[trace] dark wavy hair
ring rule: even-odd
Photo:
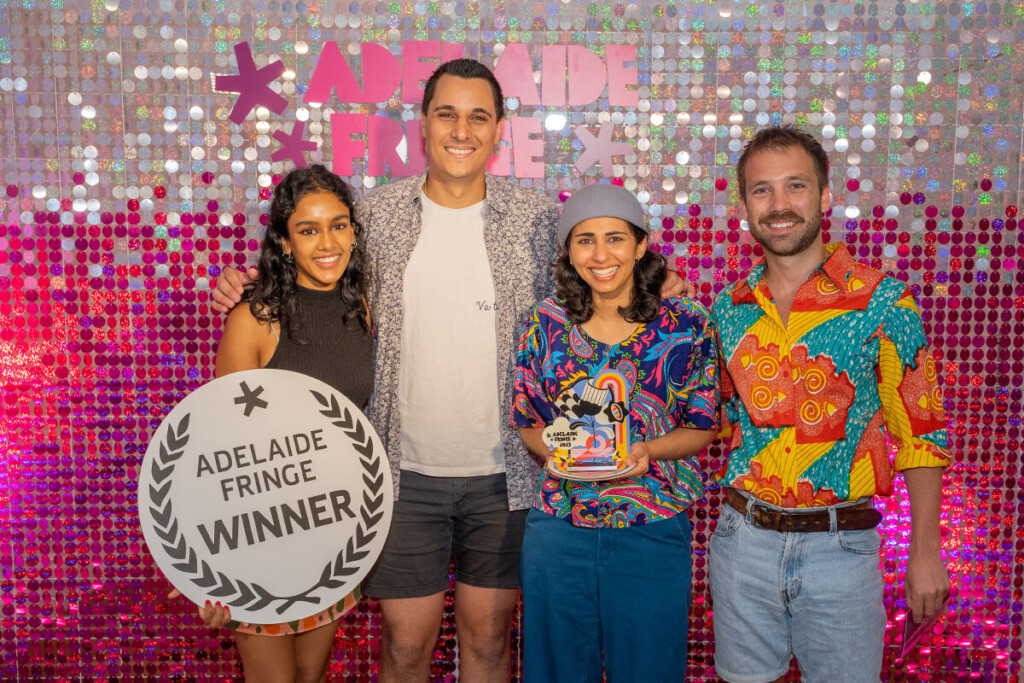
[[[633,289],[630,304],[617,310],[627,321],[639,323],[649,322],[655,319],[661,306],[661,288],[667,276],[667,267],[664,257],[648,248],[642,257],[635,263],[633,273]],[[571,232],[552,266],[553,277],[555,282],[555,297],[561,301],[571,322],[581,324],[590,319],[594,312],[591,288],[580,276],[570,262],[568,248]],[[629,224],[637,243],[649,236],[635,225]]]
[[[294,169],[281,179],[275,188],[269,211],[269,220],[261,245],[258,262],[258,276],[247,288],[245,298],[254,317],[265,323],[279,322],[296,343],[305,343],[299,336],[301,321],[296,298],[298,272],[294,259],[285,257],[283,241],[288,238],[288,222],[302,198],[311,193],[327,192],[333,195],[349,209],[351,222],[355,235],[349,262],[340,280],[339,294],[345,306],[343,320],[347,323],[356,318],[365,330],[368,326],[364,312],[364,303],[368,279],[368,266],[362,241],[362,227],[356,218],[351,191],[342,179],[321,165]]]

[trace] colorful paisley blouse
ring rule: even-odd
[[[606,367],[622,373],[630,390],[630,442],[652,440],[676,428],[717,429],[720,393],[717,359],[717,338],[708,313],[698,302],[682,299],[664,300],[655,320],[642,325],[624,342],[611,346],[592,340],[579,325],[571,324],[558,300],[549,297],[536,305],[522,335],[518,351],[511,424],[520,427],[543,427],[559,418],[558,399],[582,379]],[[648,473],[641,478],[591,482],[579,482],[558,478],[544,472],[537,487],[536,508],[582,527],[622,527],[637,526],[674,517],[702,496],[703,481],[696,457],[651,463]]]

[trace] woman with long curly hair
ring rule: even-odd
[[[263,367],[297,371],[324,381],[361,407],[367,403],[373,387],[371,327],[364,294],[368,277],[360,231],[350,190],[343,180],[320,165],[291,171],[276,185],[259,257],[259,275],[248,287],[244,299],[248,305],[237,307],[227,319],[216,358],[216,376]],[[247,683],[292,682],[312,683],[325,681],[327,665],[340,618],[359,598],[358,590],[339,603],[310,618],[291,623],[268,625],[242,624],[231,620],[229,607],[208,602],[199,608],[199,615],[208,626],[233,628]]]
[[[554,265],[556,295],[538,303],[524,329],[517,359],[512,420],[530,451],[548,461],[554,456],[542,437],[545,427],[554,423],[588,427],[588,444],[607,443],[604,424],[629,418],[616,440],[629,441],[624,467],[602,480],[576,480],[568,469],[548,466],[538,484],[536,502],[527,519],[520,566],[524,622],[524,681],[558,682],[684,681],[685,674],[690,577],[690,527],[685,510],[702,495],[702,476],[695,457],[712,439],[718,424],[719,387],[716,337],[707,311],[696,301],[658,297],[667,272],[663,257],[648,248],[648,227],[638,200],[628,191],[616,185],[601,184],[585,187],[566,200],[557,231],[562,250]],[[604,389],[610,375],[621,396]]]

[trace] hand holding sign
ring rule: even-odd
[[[390,524],[392,488],[380,441],[361,412],[345,398],[320,381],[301,374],[279,370],[254,370],[229,375],[205,385],[182,401],[163,421],[148,449],[139,482],[139,519],[149,548],[162,571],[181,592],[200,607],[204,621],[218,621],[217,601],[235,619],[260,624],[298,620],[313,615],[344,597],[356,587],[377,559]],[[209,615],[205,615],[207,599],[213,603]]]
[[[197,613],[199,617],[203,622],[205,626],[212,628],[222,628],[232,621],[229,607],[220,604],[220,602],[212,603],[208,599],[203,606],[197,605]],[[168,599],[175,599],[182,596],[181,592],[175,588],[167,596]]]

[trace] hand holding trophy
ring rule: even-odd
[[[598,481],[639,475],[646,471],[646,457],[643,467],[638,470],[636,462],[629,457],[629,394],[625,378],[614,370],[604,370],[595,377],[583,378],[558,399],[557,405],[563,414],[543,431],[542,438],[552,453],[547,462],[547,471],[558,477],[580,481]]]

